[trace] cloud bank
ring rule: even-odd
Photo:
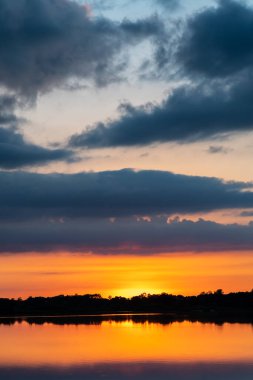
[[[200,177],[174,174],[169,172],[155,171],[135,171],[126,169],[121,171],[91,172],[72,174],[42,174],[23,172],[0,172],[0,220],[5,221],[51,218],[68,218],[72,219],[85,217],[100,218],[163,215],[193,213],[226,209],[253,208],[253,192],[249,191],[252,187],[252,183],[236,182],[225,182],[216,178]]]
[[[133,254],[137,255],[176,252],[204,252],[253,250],[253,223],[246,225],[231,224],[225,225],[200,219],[197,223],[189,220],[175,220],[168,223],[166,218],[155,218],[151,221],[137,220],[133,218],[113,221],[107,220],[82,219],[78,221],[59,220],[28,222],[20,224],[6,224],[1,226],[0,243],[0,252],[10,253],[21,252],[37,252],[62,251],[101,254]]]

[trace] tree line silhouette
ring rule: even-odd
[[[155,313],[166,314],[169,319],[184,319],[201,320],[242,321],[253,322],[253,291],[224,294],[220,288],[216,292],[204,292],[196,296],[192,296],[174,295],[165,293],[157,294],[148,294],[144,293],[140,295],[128,298],[118,296],[105,298],[98,294],[74,295],[60,295],[53,297],[30,297],[24,300],[20,298],[14,299],[0,298],[0,317],[41,316],[66,316],[73,315],[77,316],[93,314],[148,313]]]

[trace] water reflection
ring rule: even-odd
[[[136,314],[128,313],[118,314],[76,315],[54,316],[6,317],[0,317],[0,324],[9,325],[13,325],[17,323],[25,322],[32,324],[42,325],[48,323],[59,325],[100,325],[106,321],[113,321],[119,323],[129,321],[136,323],[143,324],[147,323],[152,324],[158,324],[167,325],[176,322],[200,322],[204,324],[213,324],[222,326],[226,323],[235,324],[233,323],[250,324],[253,326],[253,322],[252,317],[243,315],[241,318],[237,316],[236,318],[226,316],[225,318],[209,315],[209,317],[205,316],[201,317],[190,317],[188,313],[186,316],[182,315],[163,313],[140,313]]]
[[[226,323],[219,325],[215,324],[185,321],[181,322],[173,322],[163,316],[153,315],[124,316],[116,315],[112,316],[48,318],[10,320],[5,319],[1,320],[0,327],[1,344],[0,349],[0,379],[37,379],[67,379],[83,380],[88,379],[141,379],[177,379],[181,380],[202,379],[228,379],[245,380],[253,378],[253,329],[251,324]]]

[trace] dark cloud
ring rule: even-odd
[[[63,160],[67,161],[73,158],[73,154],[70,150],[64,149],[49,149],[38,146],[28,142],[24,139],[23,135],[15,129],[5,128],[0,128],[0,168],[8,169],[12,169],[19,168],[27,166],[36,166],[48,163],[54,161],[58,161]]]
[[[232,182],[224,182],[216,178],[198,177],[172,174],[168,172],[150,171],[135,172],[129,169],[111,172],[68,174],[42,174],[19,172],[0,172],[0,252],[51,251],[63,250],[74,251],[90,251],[94,253],[136,253],[136,246],[139,254],[182,251],[247,250],[253,248],[253,224],[245,225],[232,224],[224,225],[200,219],[196,222],[184,219],[174,218],[168,221],[168,215],[203,212],[224,209],[253,209],[253,193],[248,190],[252,188],[252,183]]]
[[[70,145],[76,147],[85,147],[90,148],[145,145],[149,144],[167,142],[178,142],[187,143],[212,138],[221,135],[253,130],[253,109],[252,105],[253,89],[251,77],[246,76],[238,82],[227,86],[221,83],[182,86],[174,90],[160,105],[154,104],[136,108],[130,105],[124,106],[122,115],[117,120],[112,120],[106,123],[99,123],[80,134],[75,135],[70,138]]]
[[[211,154],[226,154],[231,150],[222,146],[215,146],[213,145],[208,148],[208,152]]]
[[[228,76],[249,68],[252,70],[253,66],[253,8],[248,6],[243,2],[231,0],[218,0],[218,6],[209,7],[199,12],[188,20],[184,33],[179,42],[176,55],[177,60],[185,67],[187,73],[198,74],[212,78],[219,78]]]
[[[161,24],[157,18],[132,22],[125,20],[121,23],[113,22],[103,18],[90,17],[85,6],[69,0],[35,0],[31,1],[23,0],[0,0],[0,84],[8,88],[30,97],[70,80],[81,78],[92,80],[99,86],[118,79],[118,74],[126,66],[126,57],[122,58],[120,53],[129,46],[160,32]]]
[[[188,176],[159,171],[141,171],[137,172],[129,169],[118,171],[90,172],[75,174],[43,174],[20,172],[0,172],[0,220],[8,221],[28,219],[73,218],[91,217],[95,218],[112,217],[158,215],[162,214],[169,215],[176,213],[192,213],[224,209],[253,208],[253,193],[247,190],[253,187],[251,183],[237,182],[224,182],[216,178]]]
[[[245,217],[253,217],[253,210],[249,210],[251,211],[244,211],[240,213],[240,216]]]
[[[120,30],[124,32],[125,34],[125,39],[130,38],[130,40],[136,41],[144,39],[147,37],[151,37],[152,36],[156,37],[162,34],[163,34],[164,30],[162,22],[161,22],[157,16],[155,16],[145,19],[141,19],[136,22],[134,22],[130,20],[124,19],[120,25]]]
[[[74,251],[108,254],[130,253],[137,254],[154,254],[164,252],[200,252],[253,250],[253,224],[244,225],[232,224],[225,225],[201,219],[195,222],[188,220],[177,220],[167,222],[167,218],[155,218],[150,221],[123,218],[112,221],[103,219],[81,219],[77,221],[65,220],[38,221],[10,224],[6,223],[1,227],[0,242],[0,252],[25,252]]]
[[[17,101],[15,97],[14,96],[4,95],[0,95],[0,125],[4,125],[2,126],[9,125],[16,126],[19,122],[17,117],[16,117],[14,113],[17,105]]]

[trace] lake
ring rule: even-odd
[[[41,379],[53,380],[64,379],[83,380],[108,379],[113,380],[142,379],[153,380],[166,379],[189,380],[211,379],[253,380],[253,324],[225,323],[221,324],[184,321],[178,322],[171,322],[162,316],[133,316],[129,315],[119,316],[93,316],[95,317],[34,318],[25,320],[5,319],[0,319],[0,378],[4,380]]]

